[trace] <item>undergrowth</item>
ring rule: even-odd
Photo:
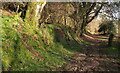
[[[2,37],[2,64],[3,70],[16,71],[40,71],[59,70],[59,68],[63,66],[70,58],[70,56],[74,54],[74,52],[79,50],[80,52],[80,48],[78,48],[79,44],[78,44],[72,40],[71,43],[68,43],[66,38],[71,36],[67,35],[63,35],[62,39],[58,39],[61,41],[56,41],[56,35],[55,28],[59,28],[64,30],[63,33],[64,34],[68,33],[70,32],[65,31],[69,29],[64,27],[66,26],[52,24],[48,25],[49,24],[42,24],[40,28],[39,28],[35,25],[31,25],[22,20],[19,16],[19,15],[20,14],[9,17],[11,16],[3,16],[0,18],[2,25],[2,32],[0,32],[0,33]],[[74,44],[72,43],[74,42]]]

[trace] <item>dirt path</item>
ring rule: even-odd
[[[83,46],[84,52],[85,53],[80,53],[76,55],[72,56],[72,58],[68,64],[64,67],[64,71],[70,71],[83,72],[81,71],[86,72],[91,72],[89,73],[93,72],[94,73],[94,71],[106,71],[110,72],[115,71],[115,73],[119,72],[120,71],[119,67],[120,69],[120,62],[118,61],[117,60],[117,56],[109,55],[108,55],[103,52],[106,44],[105,44],[107,40],[106,38],[108,37],[104,37],[104,39],[99,36],[92,36],[92,37],[87,35],[83,35],[85,36],[84,40],[86,40],[90,42],[88,45]]]

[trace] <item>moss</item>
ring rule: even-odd
[[[69,30],[66,28],[69,28],[59,24],[42,24],[40,29],[37,26],[29,24],[28,22],[24,22],[19,16],[7,17],[9,16],[3,16],[1,20],[3,21],[2,26],[2,54],[3,70],[5,69],[13,71],[12,70],[30,71],[30,70],[34,71],[35,70],[39,71],[46,70],[59,70],[59,68],[63,66],[70,58],[70,56],[74,54],[75,49],[72,48],[77,48],[77,46],[72,47],[70,46],[72,43],[69,45],[67,43],[66,37],[70,37],[70,35],[66,35],[70,33],[66,31]],[[64,37],[63,36],[59,43],[54,40],[56,39],[55,36],[56,34],[54,29],[56,28],[59,28],[65,30],[63,31]],[[80,50],[79,48],[78,50]]]

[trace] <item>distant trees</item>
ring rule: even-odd
[[[101,32],[103,32],[103,34],[108,34],[109,35],[108,44],[110,47],[112,45],[113,39],[116,34],[116,29],[118,32],[117,28],[118,30],[118,24],[116,23],[115,22],[120,20],[120,15],[119,17],[120,9],[120,2],[108,2],[108,3],[104,5],[102,11],[101,9],[101,14],[100,14],[102,17],[103,22],[101,23],[100,28],[98,31]]]
[[[90,2],[76,2],[62,3],[58,2],[60,3],[47,3],[44,10],[43,11],[42,17],[41,17],[40,21],[41,23],[45,21],[45,22],[49,22],[55,24],[53,23],[58,24],[62,24],[70,26],[68,23],[68,21],[71,25],[75,26],[74,27],[75,32],[78,37],[82,36],[83,32],[84,32],[85,28],[87,25],[89,23],[98,15],[104,4],[105,3]],[[69,22],[74,22],[72,23]]]
[[[104,35],[112,33],[115,33],[116,29],[115,30],[115,26],[112,21],[106,20],[102,22],[99,27],[100,27],[98,31],[98,32],[102,32],[103,36]]]
[[[82,35],[85,30],[85,28],[87,25],[89,23],[98,15],[104,4],[104,3],[90,2],[82,2],[78,3],[71,3],[76,10],[75,11],[70,17],[74,19],[77,23],[79,25],[76,26],[77,30],[76,31],[78,36],[82,36]]]
[[[114,26],[113,21],[105,20],[107,21],[103,21],[100,25],[99,27],[100,27],[98,31],[98,32],[102,32],[103,35],[109,35],[108,41],[108,45],[111,46],[113,41],[114,36],[116,31],[115,24]]]

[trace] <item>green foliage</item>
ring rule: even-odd
[[[108,48],[108,47],[103,50],[103,52],[110,56],[114,56],[117,57],[118,61],[120,58],[120,53],[119,55],[120,52],[119,47],[114,47],[117,45],[113,45],[115,46],[112,46]]]
[[[38,27],[34,25],[30,25],[30,24],[25,22],[20,18],[20,14],[18,14],[11,17],[7,16],[2,16],[2,18],[0,18],[2,25],[2,33],[1,31],[2,39],[2,55],[3,71],[4,69],[11,70],[19,70],[23,71],[28,70],[28,71],[32,70],[41,70],[39,71],[46,70],[57,70],[66,63],[71,55],[75,53],[73,52],[77,50],[75,49],[76,47],[78,51],[79,50],[75,44],[74,45],[73,43],[74,47],[70,47],[67,43],[66,37],[70,37],[70,35],[68,36],[64,36],[62,40],[61,38],[61,42],[56,42],[55,39],[55,30],[53,30],[57,27],[58,29],[59,27],[65,30],[65,31],[67,35],[68,34],[70,33],[66,31],[68,29],[63,26],[56,25],[52,24],[50,25],[46,24],[42,24],[40,29]]]
[[[103,21],[99,27],[100,27],[98,31],[99,32],[103,32],[104,34],[108,34],[112,33],[115,34],[115,29],[116,31],[115,26],[112,21]]]

